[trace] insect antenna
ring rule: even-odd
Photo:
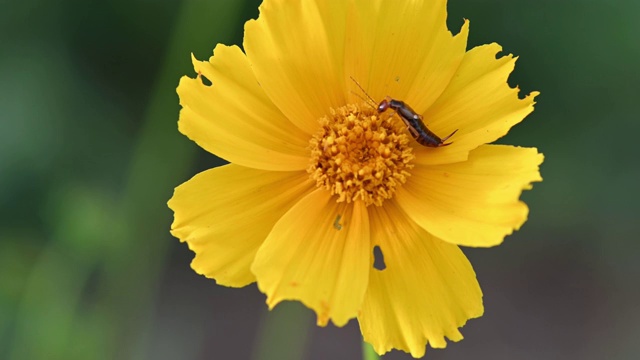
[[[363,97],[359,94],[353,91],[351,91],[351,93],[359,98],[364,102],[369,105],[373,108],[376,109],[376,107],[375,103],[372,103],[368,100],[371,100]]]
[[[378,104],[376,102],[365,90],[351,75],[350,78],[366,96],[372,105],[372,106],[375,110],[377,108],[376,104]],[[367,100],[361,96],[352,91],[351,90],[352,93],[360,98],[366,102],[367,102]]]

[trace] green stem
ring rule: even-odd
[[[373,348],[370,344],[364,341],[362,343],[363,356],[363,360],[380,360],[380,355],[379,357]]]

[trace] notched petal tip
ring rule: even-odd
[[[267,295],[266,303],[272,310],[280,301],[297,300],[316,312],[318,325],[325,326],[330,320],[337,326],[344,326],[348,321],[356,316],[362,302],[368,281],[369,269],[369,229],[367,213],[363,204],[337,204],[325,189],[317,189],[294,205],[275,225],[259,250],[251,266],[251,270],[257,279],[259,290]],[[343,230],[337,232],[333,225],[337,214],[343,214],[346,219]]]
[[[427,344],[433,348],[444,348],[447,344],[446,339],[459,342],[463,337],[459,329],[470,319],[483,315],[482,293],[471,265],[459,248],[434,237],[407,218],[394,202],[387,207],[372,212],[372,242],[381,244],[385,250],[385,258],[388,268],[383,271],[372,270],[368,289],[359,318],[361,329],[365,340],[373,345],[377,353],[382,354],[392,349],[397,349],[411,353],[415,358],[424,356]]]
[[[194,53],[192,51],[191,56],[191,58],[192,64],[196,73],[198,72],[197,67],[200,62],[196,57]]]
[[[198,61],[192,53],[193,66],[197,74],[195,78],[187,76],[182,77],[177,89],[182,107],[177,129],[204,149],[230,162],[252,168],[276,171],[304,170],[308,164],[308,135],[297,129],[275,106],[258,83],[248,59],[239,47],[218,44],[214,50],[214,55],[207,61]]]
[[[532,105],[534,105],[538,103],[535,101],[536,97],[540,95],[541,93],[538,91],[532,91],[523,98],[520,99],[523,100],[528,100],[530,99]]]
[[[459,33],[454,34],[450,30],[450,32],[455,39],[459,36],[461,36],[466,39],[468,35],[470,28],[470,20],[463,18],[463,23],[458,32]]]
[[[217,284],[233,287],[242,287],[256,280],[250,270],[250,266],[258,249],[275,223],[296,201],[314,188],[314,184],[309,181],[306,172],[279,172],[256,170],[230,164],[202,172],[176,188],[169,204],[174,213],[174,219],[171,228],[171,234],[187,244],[190,250],[196,254],[190,266],[198,273],[216,280]],[[246,226],[247,219],[251,219],[251,226]]]
[[[406,214],[424,229],[440,239],[454,244],[475,247],[491,247],[502,243],[505,237],[521,227],[526,222],[529,210],[526,204],[519,200],[522,191],[530,188],[533,182],[541,181],[539,166],[543,159],[536,149],[499,145],[483,145],[470,152],[468,160],[464,162],[426,167],[416,167],[410,179],[402,190],[398,192],[397,200]],[[431,184],[428,190],[423,187],[425,183]]]
[[[503,54],[503,50],[502,46],[496,43],[492,43],[490,44],[479,46],[482,47],[486,46],[493,49],[495,60],[502,64],[511,66],[511,70],[507,76],[507,85],[518,94],[518,99],[522,101],[531,101],[532,105],[537,103],[533,100],[541,93],[538,91],[532,91],[528,94],[523,94],[518,84],[512,87],[508,84],[508,80],[512,74],[519,57],[511,53]]]
[[[490,143],[507,134],[511,128],[520,122],[534,110],[535,99],[539,92],[533,91],[524,97],[518,86],[510,87],[509,78],[514,69],[518,58],[511,54],[502,54],[503,47],[496,43],[491,43],[474,47],[466,53],[464,58],[454,77],[445,91],[434,105],[423,115],[431,120],[430,125],[436,133],[448,133],[455,129],[461,129],[456,135],[453,144],[441,150],[439,155],[417,154],[417,162],[427,165],[465,161],[469,152],[484,144]]]

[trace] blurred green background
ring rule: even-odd
[[[257,16],[259,1],[205,0],[123,1],[2,1],[0,28],[0,359],[360,359],[360,333],[354,320],[344,329],[314,327],[314,315],[299,305],[284,304],[269,314],[255,285],[240,290],[220,287],[189,270],[191,252],[168,233],[172,215],[166,204],[174,187],[200,171],[223,163],[178,133],[176,123],[180,106],[175,91],[180,75],[194,75],[190,62],[191,51],[200,59],[209,57],[216,43],[241,44],[244,21]],[[484,291],[485,317],[471,321],[462,329],[466,339],[442,350],[427,350],[427,359],[640,359],[640,246],[638,149],[640,89],[640,3],[636,0],[499,1],[449,0],[449,25],[458,30],[464,17],[471,20],[470,46],[496,41],[521,58],[509,82],[526,92],[541,90],[536,111],[500,142],[537,147],[547,156],[541,172],[545,180],[522,196],[532,209],[528,223],[499,248],[467,250]],[[405,353],[393,352],[384,359],[409,359]]]

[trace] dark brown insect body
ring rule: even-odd
[[[387,97],[380,102],[377,108],[378,113],[381,113],[390,108],[393,109],[404,122],[413,138],[419,143],[424,146],[431,147],[440,147],[449,145],[452,143],[443,143],[457,132],[457,129],[446,137],[442,139],[427,128],[423,121],[423,116],[418,114],[408,105],[401,101]]]
[[[378,104],[377,109],[378,113],[382,113],[390,108],[395,111],[405,124],[413,138],[420,144],[427,147],[441,147],[449,145],[453,142],[443,143],[457,132],[457,129],[449,135],[442,139],[428,129],[426,125],[423,122],[423,116],[416,113],[410,106],[399,100],[392,99],[392,98],[388,96]],[[375,102],[352,76],[351,78],[354,82],[375,105]]]

